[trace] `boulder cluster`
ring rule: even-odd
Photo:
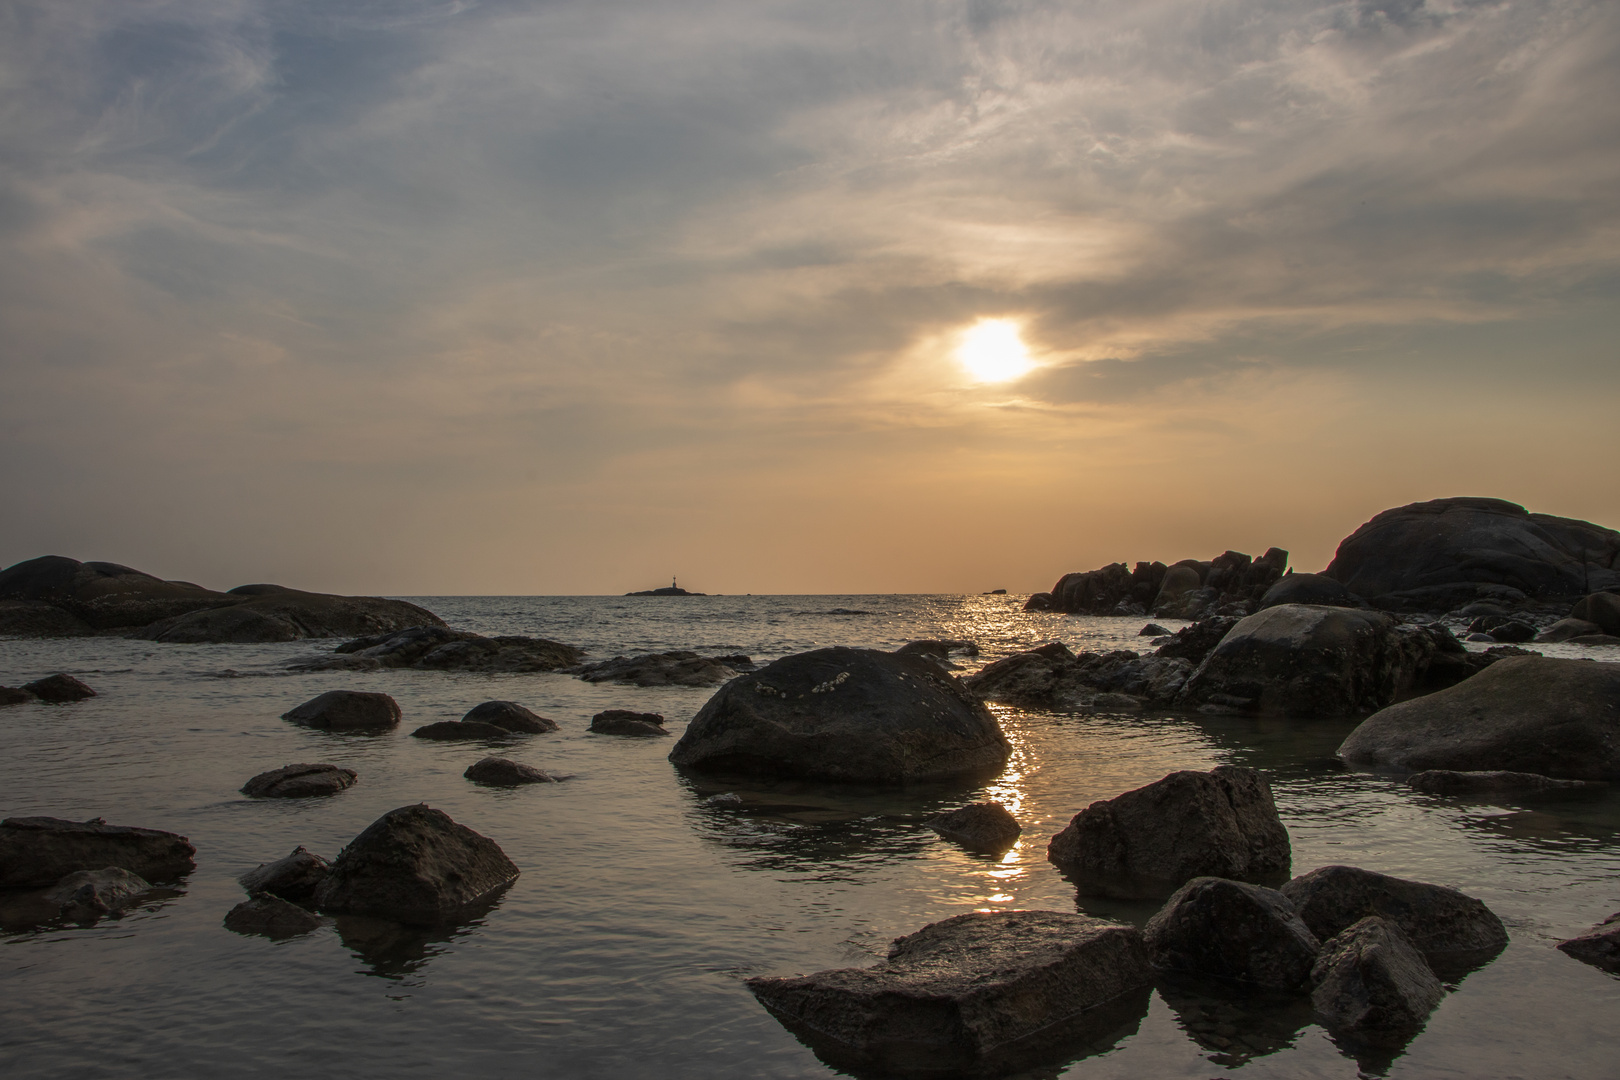
[[[1271,547],[1259,558],[1229,550],[1209,560],[1186,559],[1170,565],[1160,562],[1136,562],[1134,569],[1118,562],[1092,571],[1064,575],[1049,593],[1036,593],[1026,602],[1025,610],[1101,615],[1143,615],[1195,619],[1227,610],[1246,615],[1272,585],[1282,577],[1288,562],[1288,551]]]

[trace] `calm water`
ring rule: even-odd
[[[88,681],[102,696],[70,706],[27,705],[0,710],[0,814],[103,818],[186,833],[199,850],[182,895],[94,927],[0,933],[0,1073],[7,1077],[280,1076],[332,1071],[354,1076],[825,1077],[833,1073],[756,1005],[742,978],[874,962],[892,937],[975,908],[1075,908],[1075,895],[1043,857],[1047,838],[1085,805],[1182,769],[1234,762],[1267,770],[1293,841],[1296,873],[1339,862],[1456,886],[1485,900],[1508,924],[1512,944],[1494,963],[1464,978],[1401,1057],[1357,1064],[1296,1008],[1234,1010],[1166,988],[1114,1047],[1042,1076],[1354,1078],[1360,1070],[1397,1077],[1620,1077],[1620,982],[1551,947],[1620,908],[1620,797],[1518,808],[1417,796],[1392,780],[1339,772],[1330,754],[1353,724],[1120,715],[1057,715],[997,708],[1017,752],[1005,774],[983,788],[867,791],[812,785],[755,785],[740,812],[702,803],[720,789],[680,777],[664,759],[672,742],[587,735],[589,716],[610,706],[663,712],[677,736],[711,691],[593,686],[562,675],[497,676],[410,672],[286,674],[283,662],[321,645],[179,646],[96,638],[56,642],[0,641],[0,683],[11,685],[63,669]],[[831,644],[891,648],[918,637],[971,637],[990,659],[1056,637],[1076,648],[1130,647],[1143,620],[1023,614],[1019,597],[816,596],[691,598],[417,598],[456,626],[488,633],[534,633],[586,646],[594,658],[676,648],[772,657]],[[329,856],[384,811],[423,800],[496,840],[524,873],[482,920],[433,936],[324,930],[282,943],[226,932],[220,919],[242,896],[235,876],[300,844]],[[407,732],[491,698],[517,699],[563,726],[499,752],[574,779],[507,791],[474,787],[460,774],[486,747],[414,741]],[[386,691],[400,700],[406,723],[385,737],[331,735],[283,723],[280,712],[334,687]],[[964,853],[919,825],[925,815],[989,795],[1010,806],[1026,830],[1021,845],[1000,861]],[[236,792],[249,775],[293,761],[325,761],[357,769],[359,785],[331,799],[252,802]],[[1142,920],[1152,908],[1082,906],[1089,912]]]

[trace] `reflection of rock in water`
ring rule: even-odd
[[[1181,976],[1165,976],[1159,981],[1158,992],[1177,1017],[1178,1025],[1202,1048],[1211,1052],[1211,1061],[1226,1068],[1236,1068],[1250,1060],[1291,1048],[1304,1028],[1314,1021],[1309,1000],[1297,995],[1246,990],[1232,983]]]
[[[61,902],[52,900],[47,896],[56,886],[46,889],[0,889],[0,933],[22,933],[46,927],[67,925],[90,926],[103,920],[99,913],[65,911]],[[137,912],[154,913],[172,900],[185,895],[184,890],[158,887],[140,893],[137,902],[128,909],[108,914],[111,919],[127,918]]]
[[[343,944],[371,969],[366,974],[392,980],[402,980],[421,970],[434,958],[446,952],[448,943],[471,934],[484,923],[481,917],[450,926],[428,928],[408,926],[387,920],[363,916],[343,915],[335,918],[336,929]],[[494,907],[493,903],[480,912],[480,916]]]

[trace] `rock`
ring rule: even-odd
[[[1476,642],[1495,642],[1496,640],[1493,636],[1488,633],[1482,632],[1470,632],[1464,639],[1465,641]]]
[[[1053,703],[1060,681],[1074,666],[1077,657],[1062,642],[1053,642],[1048,644],[995,661],[962,682],[970,691],[985,699],[1040,705]]]
[[[968,656],[978,656],[980,651],[976,643],[968,640],[952,639],[922,639],[908,643],[893,651],[898,655],[910,656],[915,655],[929,656],[942,661],[948,661],[953,652]]]
[[[1137,929],[1079,915],[1045,911],[972,912],[938,922],[892,942],[886,961],[870,968],[829,970],[802,977],[749,979],[746,985],[777,1019],[807,1042],[828,1063],[844,1069],[888,1075],[998,1075],[1051,1054],[1090,1034],[1107,1033],[1125,1018],[1142,1016],[1152,973]]]
[[[993,853],[1004,852],[1014,844],[1021,833],[1021,827],[1011,813],[1000,804],[992,801],[984,801],[929,818],[925,824],[941,836],[957,842],[970,850]]]
[[[0,599],[0,637],[52,638],[57,637],[79,637],[95,634],[95,629],[69,612],[48,603],[10,599]]]
[[[518,877],[519,871],[493,840],[455,822],[441,811],[419,804],[391,810],[356,837],[339,855],[317,895],[317,906],[325,913],[367,915],[413,925],[435,925],[451,922],[488,899]]]
[[[18,688],[0,686],[0,707],[25,703],[37,700],[33,694],[25,690]]]
[[[597,733],[636,737],[654,737],[670,735],[662,726],[663,720],[662,714],[637,712],[619,709],[610,709],[594,715],[588,730]]]
[[[1148,623],[1139,630],[1138,636],[1164,636],[1172,633],[1168,629],[1155,623]]]
[[[1281,892],[1253,884],[1217,877],[1197,877],[1183,885],[1145,925],[1144,938],[1152,964],[1162,969],[1237,981],[1272,990],[1293,991],[1307,985],[1320,944]]]
[[[1552,777],[1595,780],[1620,779],[1620,665],[1533,656],[1508,656],[1454,687],[1385,708],[1359,725],[1338,749],[1338,756],[1353,767],[1417,772],[1432,769],[1468,771],[1503,770],[1540,773]]]
[[[242,793],[252,797],[293,798],[331,795],[350,787],[356,782],[357,775],[355,771],[327,764],[292,764],[254,776],[241,789]]]
[[[1264,593],[1259,602],[1259,608],[1263,609],[1288,604],[1300,604],[1354,608],[1365,608],[1367,603],[1353,594],[1339,581],[1321,574],[1297,573],[1282,577]]]
[[[462,722],[490,724],[518,733],[541,733],[559,730],[557,722],[536,714],[518,703],[502,700],[492,700],[481,704],[468,711],[462,718]]]
[[[239,883],[250,896],[262,894],[272,895],[296,904],[312,906],[321,887],[331,873],[332,865],[326,860],[302,847],[298,846],[287,856],[269,863],[261,864],[238,878]]]
[[[1420,682],[1432,657],[1442,648],[1440,637],[1424,627],[1402,624],[1386,613],[1325,606],[1285,605],[1269,608],[1243,619],[1227,633],[1186,682],[1177,699],[1177,707],[1190,708],[1213,703],[1265,714],[1312,718],[1366,714],[1387,705]]]
[[[1620,635],[1620,595],[1613,591],[1590,593],[1575,604],[1570,614],[1572,618],[1583,620],[1597,625],[1602,633],[1613,636]]]
[[[22,685],[22,690],[47,703],[69,703],[96,696],[96,692],[78,679],[65,674],[57,674]]]
[[[1566,618],[1553,623],[1539,632],[1533,640],[1538,643],[1558,643],[1585,636],[1601,634],[1601,629],[1597,624],[1574,618]]]
[[[444,741],[467,740],[499,740],[511,738],[514,733],[506,728],[486,723],[458,721],[440,721],[418,728],[411,733],[412,737],[430,740]]]
[[[109,825],[99,818],[82,823],[50,817],[12,817],[0,822],[0,887],[47,887],[76,871],[118,867],[152,882],[172,881],[194,869],[195,849],[184,836],[154,829]]]
[[[464,773],[464,777],[477,783],[494,786],[511,786],[534,783],[557,783],[557,778],[531,766],[494,756],[486,756],[467,768]]]
[[[155,621],[207,607],[226,606],[237,602],[234,598],[185,582],[168,582],[117,563],[85,562],[58,556],[45,556],[15,564],[0,572],[0,600],[32,602],[57,608],[95,632],[142,627]]]
[[[1203,583],[1199,568],[1196,564],[1190,565],[1183,563],[1168,567],[1162,581],[1160,589],[1149,609],[1155,614],[1165,614],[1180,610],[1178,606],[1187,595],[1200,589]]]
[[[1392,1040],[1403,1043],[1420,1028],[1443,995],[1443,986],[1421,953],[1395,923],[1374,915],[1361,919],[1324,944],[1311,972],[1312,1004],[1325,1026],[1337,1034],[1348,1034],[1375,1041]]]
[[[1030,594],[1024,605],[1023,610],[1027,612],[1045,612],[1053,609],[1053,599],[1052,594],[1044,592]]]
[[[1157,649],[1157,656],[1188,659],[1194,665],[1201,663],[1207,656],[1239,622],[1239,618],[1227,616],[1215,616],[1194,623],[1176,632],[1170,641]]]
[[[1128,650],[1073,655],[1062,643],[1052,643],[1029,652],[1016,654],[993,663],[962,682],[969,690],[982,698],[1053,709],[1137,709],[1146,704],[1169,705],[1192,670],[1190,661],[1158,655],[1145,657]]]
[[[417,605],[394,599],[313,593],[276,586],[244,586],[259,592],[247,593],[233,590],[228,594],[242,598],[229,606],[204,609],[153,622],[132,636],[165,643],[246,643],[285,641],[391,633],[413,627],[445,625],[435,614]]]
[[[1497,642],[1504,643],[1519,643],[1531,641],[1537,636],[1536,628],[1519,620],[1511,620],[1497,624],[1488,632],[1491,638]]]
[[[342,690],[334,690],[322,694],[283,714],[281,718],[306,726],[335,731],[392,729],[399,724],[402,714],[397,702],[385,693]]]
[[[371,670],[399,668],[493,672],[530,672],[553,671],[578,663],[584,651],[572,646],[545,639],[520,636],[486,636],[429,625],[359,638],[340,645],[333,652],[290,661],[289,666],[301,670]]]
[[[1615,646],[1620,645],[1620,636],[1600,634],[1596,635],[1584,635],[1570,639],[1570,643],[1585,646]]]
[[[612,660],[571,666],[564,671],[592,683],[610,682],[644,687],[665,686],[707,687],[720,685],[737,675],[737,670],[716,659],[702,657],[691,651],[675,651],[631,657],[616,657]]]
[[[1521,505],[1489,498],[1446,498],[1407,505],[1379,513],[1342,542],[1324,574],[1343,583],[1353,593],[1388,608],[1403,610],[1448,610],[1478,599],[1576,596],[1620,583],[1620,533],[1583,521],[1527,512]]]
[[[1092,803],[1050,840],[1047,857],[1085,892],[1128,897],[1164,896],[1194,877],[1212,876],[1251,882],[1279,880],[1289,872],[1291,853],[1288,834],[1279,819],[1268,783],[1253,769],[1221,765],[1208,773],[1181,771],[1110,800]]]
[[[1607,785],[1601,782],[1557,779],[1534,773],[1502,771],[1476,771],[1429,770],[1409,776],[1406,783],[1415,790],[1429,794],[1451,796],[1484,795],[1510,795],[1523,796],[1599,792],[1605,790]]]
[[[76,922],[87,923],[103,917],[119,917],[136,905],[140,896],[153,887],[141,877],[117,866],[110,866],[100,870],[80,870],[64,876],[47,893],[46,900],[58,908],[62,917]]]
[[[1010,744],[985,706],[956,679],[928,658],[840,647],[783,657],[757,672],[740,676],[719,689],[695,716],[669,756],[674,764],[697,771],[787,775],[826,780],[889,783],[932,781],[998,772],[1011,754]]]
[[[1575,958],[1614,974],[1620,974],[1620,912],[1616,912],[1584,934],[1558,943],[1557,948]]]
[[[268,894],[254,897],[237,905],[225,916],[224,924],[227,929],[243,935],[260,935],[278,939],[296,936],[313,931],[322,925],[321,919],[303,908],[272,895]]]
[[[1407,880],[1348,866],[1326,866],[1296,878],[1280,887],[1311,931],[1322,941],[1334,938],[1367,916],[1378,916],[1396,924],[1435,969],[1452,970],[1473,965],[1501,951],[1508,936],[1499,918],[1478,900],[1448,887]]]

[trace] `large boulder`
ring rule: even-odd
[[[263,894],[240,903],[228,912],[224,919],[224,926],[233,932],[246,935],[259,935],[277,939],[289,938],[313,931],[322,925],[321,919],[303,908],[272,895]]]
[[[1311,973],[1313,1007],[1330,1031],[1370,1041],[1402,1043],[1420,1028],[1444,994],[1443,986],[1421,953],[1417,950],[1397,924],[1374,915],[1361,919],[1325,943]]]
[[[1059,641],[996,661],[962,681],[969,690],[986,700],[994,700],[1043,708],[1089,710],[1169,706],[1194,668],[1189,660],[1159,654],[1144,656],[1129,650],[1073,654]]]
[[[319,909],[327,913],[365,915],[416,925],[436,925],[453,922],[489,900],[519,876],[518,869],[494,841],[452,820],[447,814],[421,803],[392,810],[368,827],[340,853],[315,898]]]
[[[891,1075],[997,1075],[1062,1051],[1089,1036],[1107,1035],[1144,1014],[1152,973],[1137,929],[1080,915],[1046,911],[974,912],[941,921],[894,941],[885,961],[873,967],[830,970],[800,977],[748,979],[747,986],[778,1020],[809,1044],[826,1062],[842,1069]]]
[[[420,727],[411,733],[412,737],[429,740],[442,741],[502,740],[511,738],[514,733],[506,728],[489,723],[461,721],[440,721]]]
[[[394,632],[408,627],[445,625],[436,615],[417,605],[394,599],[313,593],[270,585],[244,586],[225,594],[238,599],[229,606],[203,609],[153,622],[132,636],[165,643],[250,643],[353,636]]]
[[[194,869],[195,848],[183,835],[140,827],[107,825],[100,817],[83,823],[50,817],[12,817],[0,822],[0,887],[46,887],[77,871],[118,867],[153,882],[173,881]]]
[[[1235,981],[1270,990],[1287,991],[1302,989],[1307,983],[1318,954],[1319,940],[1298,917],[1293,905],[1277,890],[1217,877],[1198,877],[1184,884],[1146,924],[1143,935],[1154,966],[1168,970]]]
[[[954,841],[971,850],[992,853],[1004,852],[1014,844],[1021,833],[1021,827],[1014,816],[1001,804],[991,801],[984,801],[931,817],[924,823],[941,836]]]
[[[1595,636],[1603,633],[1601,626],[1583,619],[1566,618],[1557,621],[1542,629],[1533,639],[1535,643],[1559,643],[1579,638]]]
[[[1253,603],[1284,573],[1289,552],[1273,547],[1258,559],[1230,550],[1208,561],[1188,559],[1169,566],[1161,562],[1137,562],[1133,570],[1118,562],[1093,571],[1065,574],[1049,593],[1050,599],[1039,605],[1033,596],[1025,610],[1051,610],[1079,614],[1148,614],[1195,619],[1229,602]]]
[[[1617,912],[1582,935],[1560,942],[1556,947],[1568,955],[1613,974],[1620,975],[1620,912]]]
[[[1420,682],[1433,656],[1442,648],[1442,635],[1423,627],[1402,624],[1386,613],[1316,605],[1289,604],[1268,608],[1242,620],[1226,634],[1185,683],[1177,700],[1178,706],[1216,708],[1297,717],[1332,717],[1369,713],[1391,703]]]
[[[1480,598],[1575,597],[1600,589],[1620,587],[1620,533],[1584,521],[1528,512],[1520,505],[1492,498],[1447,498],[1412,504],[1379,513],[1342,542],[1324,574],[1343,583],[1353,593],[1388,608],[1447,610]]]
[[[297,904],[311,905],[331,872],[333,866],[326,860],[302,847],[298,846],[287,856],[269,863],[261,864],[239,877],[238,881],[251,897],[262,894],[272,895]]]
[[[486,756],[467,768],[463,774],[465,778],[477,783],[489,786],[515,786],[534,783],[553,783],[560,779],[531,766],[495,756]]]
[[[1280,579],[1265,592],[1258,603],[1262,609],[1288,604],[1300,604],[1357,608],[1366,608],[1366,602],[1353,594],[1338,580],[1321,574],[1302,573],[1287,575]]]
[[[1256,770],[1222,765],[1209,772],[1181,771],[1112,799],[1091,804],[1049,842],[1048,856],[1083,892],[1130,897],[1157,897],[1167,895],[1192,878],[1210,876],[1259,883],[1282,880],[1288,872],[1292,855],[1288,835],[1278,816],[1268,783]]]
[[[630,657],[621,656],[605,661],[576,665],[565,670],[585,681],[594,683],[607,682],[645,687],[668,686],[710,687],[719,685],[736,676],[743,657],[708,658],[691,651],[674,651]]]
[[[785,657],[759,671],[739,676],[719,689],[696,715],[670,754],[671,762],[696,771],[786,775],[840,781],[898,783],[942,780],[998,772],[1010,757],[1011,745],[984,704],[932,659],[838,646]]]
[[[1609,635],[1620,635],[1620,592],[1597,592],[1584,597],[1575,604],[1569,617],[1596,624],[1600,628],[1600,632]]]
[[[282,798],[296,798],[331,795],[348,788],[356,782],[357,773],[353,770],[323,763],[301,763],[288,765],[256,775],[244,784],[241,792],[251,797]]]
[[[1306,925],[1322,940],[1334,938],[1367,916],[1378,916],[1395,924],[1435,968],[1449,970],[1472,965],[1499,952],[1507,943],[1507,933],[1500,919],[1480,901],[1448,887],[1402,879],[1351,866],[1325,866],[1287,882],[1279,890],[1292,901]]]
[[[474,707],[461,717],[463,722],[489,724],[517,733],[544,733],[558,730],[557,722],[541,716],[515,702],[503,700],[491,700]]]
[[[1530,656],[1506,656],[1478,674],[1450,688],[1382,709],[1359,725],[1338,749],[1338,756],[1353,767],[1407,771],[1442,769],[1465,771],[1500,770],[1538,773],[1553,777],[1593,780],[1620,780],[1620,664]]]
[[[342,644],[332,652],[293,660],[288,666],[302,670],[373,670],[397,668],[521,673],[551,671],[577,663],[584,652],[578,648],[546,639],[521,636],[484,636],[466,631],[451,630],[440,625],[425,625],[359,638]]]
[[[397,702],[386,693],[343,690],[327,691],[281,715],[283,719],[305,726],[334,731],[376,731],[392,729],[399,724],[402,714]]]
[[[60,673],[24,684],[20,689],[32,695],[40,701],[55,704],[69,703],[97,696],[96,692],[83,682],[69,675]]]
[[[83,870],[64,876],[45,896],[46,901],[57,908],[63,918],[82,923],[92,922],[103,917],[119,917],[138,903],[140,897],[153,888],[146,880],[120,867],[111,866],[95,871]]]
[[[57,608],[96,631],[143,627],[158,620],[206,608],[232,605],[236,599],[188,582],[166,581],[126,566],[105,562],[84,562],[60,556],[43,556],[0,569],[0,599],[47,604]]]
[[[59,637],[78,637],[94,635],[95,629],[68,611],[45,602],[8,599],[0,599],[0,637],[54,638]]]

